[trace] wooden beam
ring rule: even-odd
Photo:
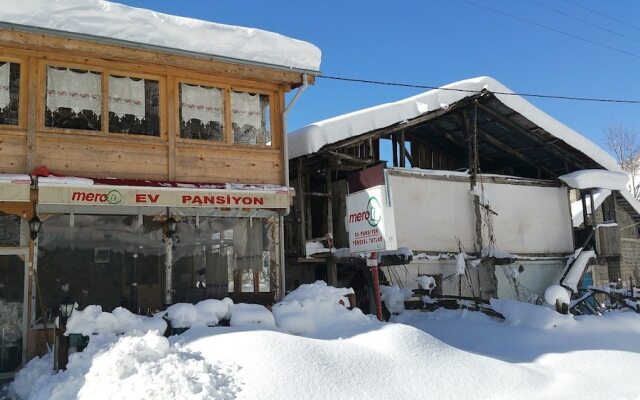
[[[404,168],[406,164],[406,155],[407,155],[405,143],[405,131],[403,128],[400,132],[399,136],[400,156],[400,167]]]
[[[332,193],[332,171],[330,167],[325,167],[325,177],[327,197],[327,233],[331,234],[333,239],[333,209],[332,200],[333,202]]]
[[[558,150],[553,142],[547,142],[539,137],[535,134],[523,128],[514,122],[507,116],[502,115],[486,106],[478,103],[479,108],[511,129],[529,138],[539,144],[543,146],[559,158],[565,160],[568,158],[573,158],[573,162],[578,169],[585,169],[585,166],[581,162],[576,159],[574,154],[562,150]]]
[[[27,114],[27,169],[26,173],[30,173],[36,166],[36,139],[38,108],[37,106],[39,93],[38,86],[38,63],[34,58],[30,58],[28,64],[28,78],[26,81],[28,85]],[[21,84],[26,80],[21,79]],[[23,103],[23,99],[20,99],[20,103]],[[24,107],[24,104],[20,104],[20,107]]]

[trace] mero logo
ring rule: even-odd
[[[380,221],[382,217],[382,208],[377,198],[372,195],[369,199],[367,206],[367,222],[373,227],[377,226]]]
[[[122,200],[122,196],[120,192],[116,190],[111,190],[107,195],[107,202],[111,204],[119,204]]]

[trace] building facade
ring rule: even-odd
[[[120,306],[141,314],[149,314],[169,304],[230,296],[233,300],[270,304],[283,296],[282,218],[294,196],[287,183],[284,126],[286,92],[313,82],[314,68],[294,67],[247,59],[229,59],[215,54],[93,36],[82,30],[66,32],[8,22],[0,25],[0,277],[1,374],[9,373],[53,344],[53,326],[59,304],[70,299],[81,307],[98,303],[106,312]],[[153,13],[134,9],[150,19]]]

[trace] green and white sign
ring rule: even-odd
[[[380,185],[347,195],[347,208],[346,223],[349,234],[350,249],[352,253],[359,253],[376,251],[397,250],[394,215],[392,207],[388,203],[385,185]]]

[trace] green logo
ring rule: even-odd
[[[367,221],[369,225],[373,227],[377,226],[380,221],[382,217],[382,208],[377,198],[373,196],[371,196],[368,201],[367,208],[367,214],[368,216]]]
[[[122,200],[122,196],[120,192],[116,190],[111,190],[107,195],[107,202],[111,204],[119,204]]]

